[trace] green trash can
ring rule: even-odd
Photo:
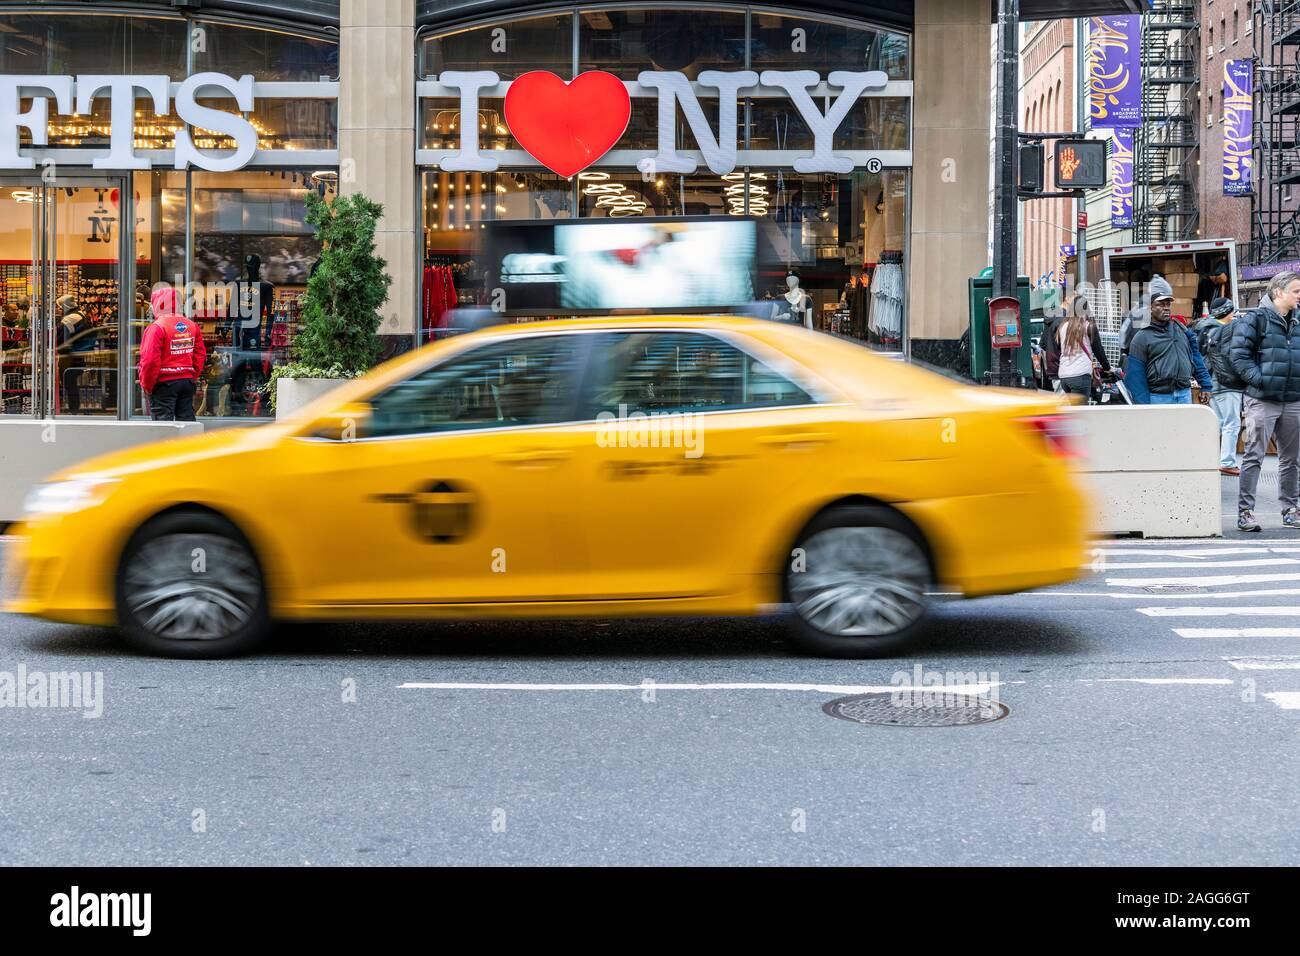
[[[992,271],[986,268],[985,273],[968,279],[969,300],[970,356],[970,376],[978,382],[984,382],[992,364],[992,347],[988,311],[988,304],[992,296]],[[1017,288],[1021,309],[1021,347],[1012,351],[1016,352],[1016,365],[1027,382],[1033,381],[1031,338],[1032,332],[1031,321],[1030,286],[1028,276],[1017,277]]]

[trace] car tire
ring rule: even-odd
[[[885,507],[853,506],[833,509],[816,516],[801,533],[784,567],[784,595],[792,610],[791,641],[798,649],[815,655],[842,658],[868,658],[895,655],[910,645],[921,629],[927,608],[926,592],[936,575],[924,537],[904,516]]]
[[[264,643],[270,632],[270,615],[263,573],[249,542],[234,524],[219,516],[208,512],[183,511],[164,514],[147,522],[133,534],[123,551],[115,579],[115,597],[120,634],[131,648],[156,656],[195,659],[228,657],[248,653]]]

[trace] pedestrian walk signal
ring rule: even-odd
[[[1105,140],[1061,139],[1055,143],[1055,182],[1059,189],[1091,189],[1103,187],[1106,182],[1106,144]]]
[[[1020,143],[1018,151],[1018,188],[1024,192],[1041,192],[1043,188],[1044,149],[1041,142]]]

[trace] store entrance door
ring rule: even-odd
[[[73,416],[121,417],[129,391],[119,371],[119,343],[129,342],[132,289],[123,287],[124,208],[130,209],[124,176],[60,176],[0,178],[0,413],[32,417]]]

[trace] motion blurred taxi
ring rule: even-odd
[[[132,647],[164,656],[213,657],[249,652],[265,642],[274,620],[489,617],[620,617],[644,615],[750,615],[787,609],[794,643],[812,653],[854,658],[896,653],[917,635],[930,591],[987,596],[1070,580],[1084,560],[1083,503],[1071,473],[1069,430],[1059,399],[1037,393],[967,386],[804,328],[745,318],[578,319],[504,326],[458,336],[407,355],[341,386],[287,419],[255,429],[231,429],[117,453],[70,468],[31,493],[7,580],[16,591],[7,609],[59,621],[117,626]]]

